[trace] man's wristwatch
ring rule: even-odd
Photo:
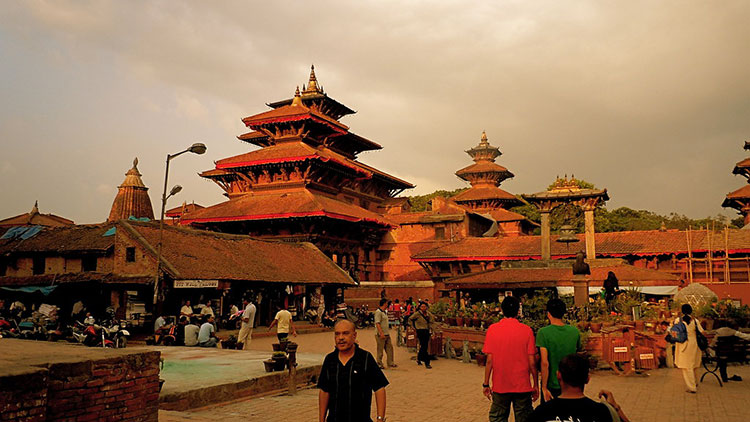
[[[483,386],[482,384],[483,388],[488,388],[491,386],[488,384],[483,384]]]
[[[376,416],[376,420],[379,421],[385,422],[386,418],[383,416]]]

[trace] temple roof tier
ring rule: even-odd
[[[499,185],[502,181],[515,176],[511,172],[504,167],[492,162],[479,162],[458,170],[455,174],[462,179],[471,182],[478,179],[490,179],[496,181],[496,185]]]
[[[470,149],[465,152],[470,155],[475,162],[482,161],[493,161],[502,154],[499,150],[500,149],[489,144],[487,136],[483,130],[479,145]]]
[[[184,215],[181,224],[207,223],[245,221],[314,217],[321,217],[352,222],[367,222],[386,227],[391,225],[379,215],[358,206],[340,201],[335,199],[303,189],[282,194],[273,194],[259,195],[247,194],[216,205],[197,210]]]
[[[451,198],[455,202],[459,203],[471,201],[493,200],[497,200],[508,203],[512,206],[523,204],[517,197],[509,193],[498,187],[475,187],[464,191]]]

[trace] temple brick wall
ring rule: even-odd
[[[29,341],[4,339],[0,350],[4,360],[0,374],[0,421],[10,420],[26,422],[47,421],[157,421],[159,396],[159,365],[160,353],[155,351],[95,350],[66,345],[33,343],[35,351],[28,351]],[[31,355],[25,360],[24,355]]]

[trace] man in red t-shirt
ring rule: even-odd
[[[512,404],[516,422],[525,422],[533,410],[532,403],[537,399],[539,394],[538,375],[535,362],[535,356],[536,350],[534,336],[531,328],[517,320],[520,303],[517,298],[510,296],[504,299],[501,306],[504,317],[501,321],[490,326],[486,335],[483,350],[487,357],[483,387],[484,394],[492,403],[489,414],[489,422],[507,422]],[[533,388],[529,378],[533,378]],[[490,376],[492,380],[490,389]]]

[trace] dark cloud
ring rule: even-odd
[[[740,147],[750,131],[750,57],[746,52],[750,3],[742,1],[707,2],[613,2],[505,1],[467,6],[466,2],[192,2],[34,2],[7,3],[0,19],[1,75],[0,130],[4,153],[0,165],[4,179],[12,185],[0,207],[1,216],[25,211],[37,196],[49,210],[85,223],[105,218],[116,188],[134,155],[141,157],[141,170],[156,200],[163,172],[163,157],[199,139],[210,145],[208,155],[177,161],[170,179],[185,186],[181,198],[208,204],[222,200],[218,188],[194,175],[212,166],[212,161],[247,149],[233,137],[242,132],[240,118],[264,110],[264,103],[288,96],[306,79],[309,64],[315,62],[320,80],[330,95],[359,111],[345,120],[353,131],[385,145],[383,151],[363,154],[363,160],[418,184],[417,193],[463,185],[452,173],[469,162],[463,151],[477,143],[483,129],[504,154],[499,161],[517,175],[502,186],[515,193],[540,191],[558,174],[572,173],[612,192],[610,206],[628,206],[700,217],[728,211],[719,207],[724,195],[745,183],[729,174],[734,163],[745,157]]]

